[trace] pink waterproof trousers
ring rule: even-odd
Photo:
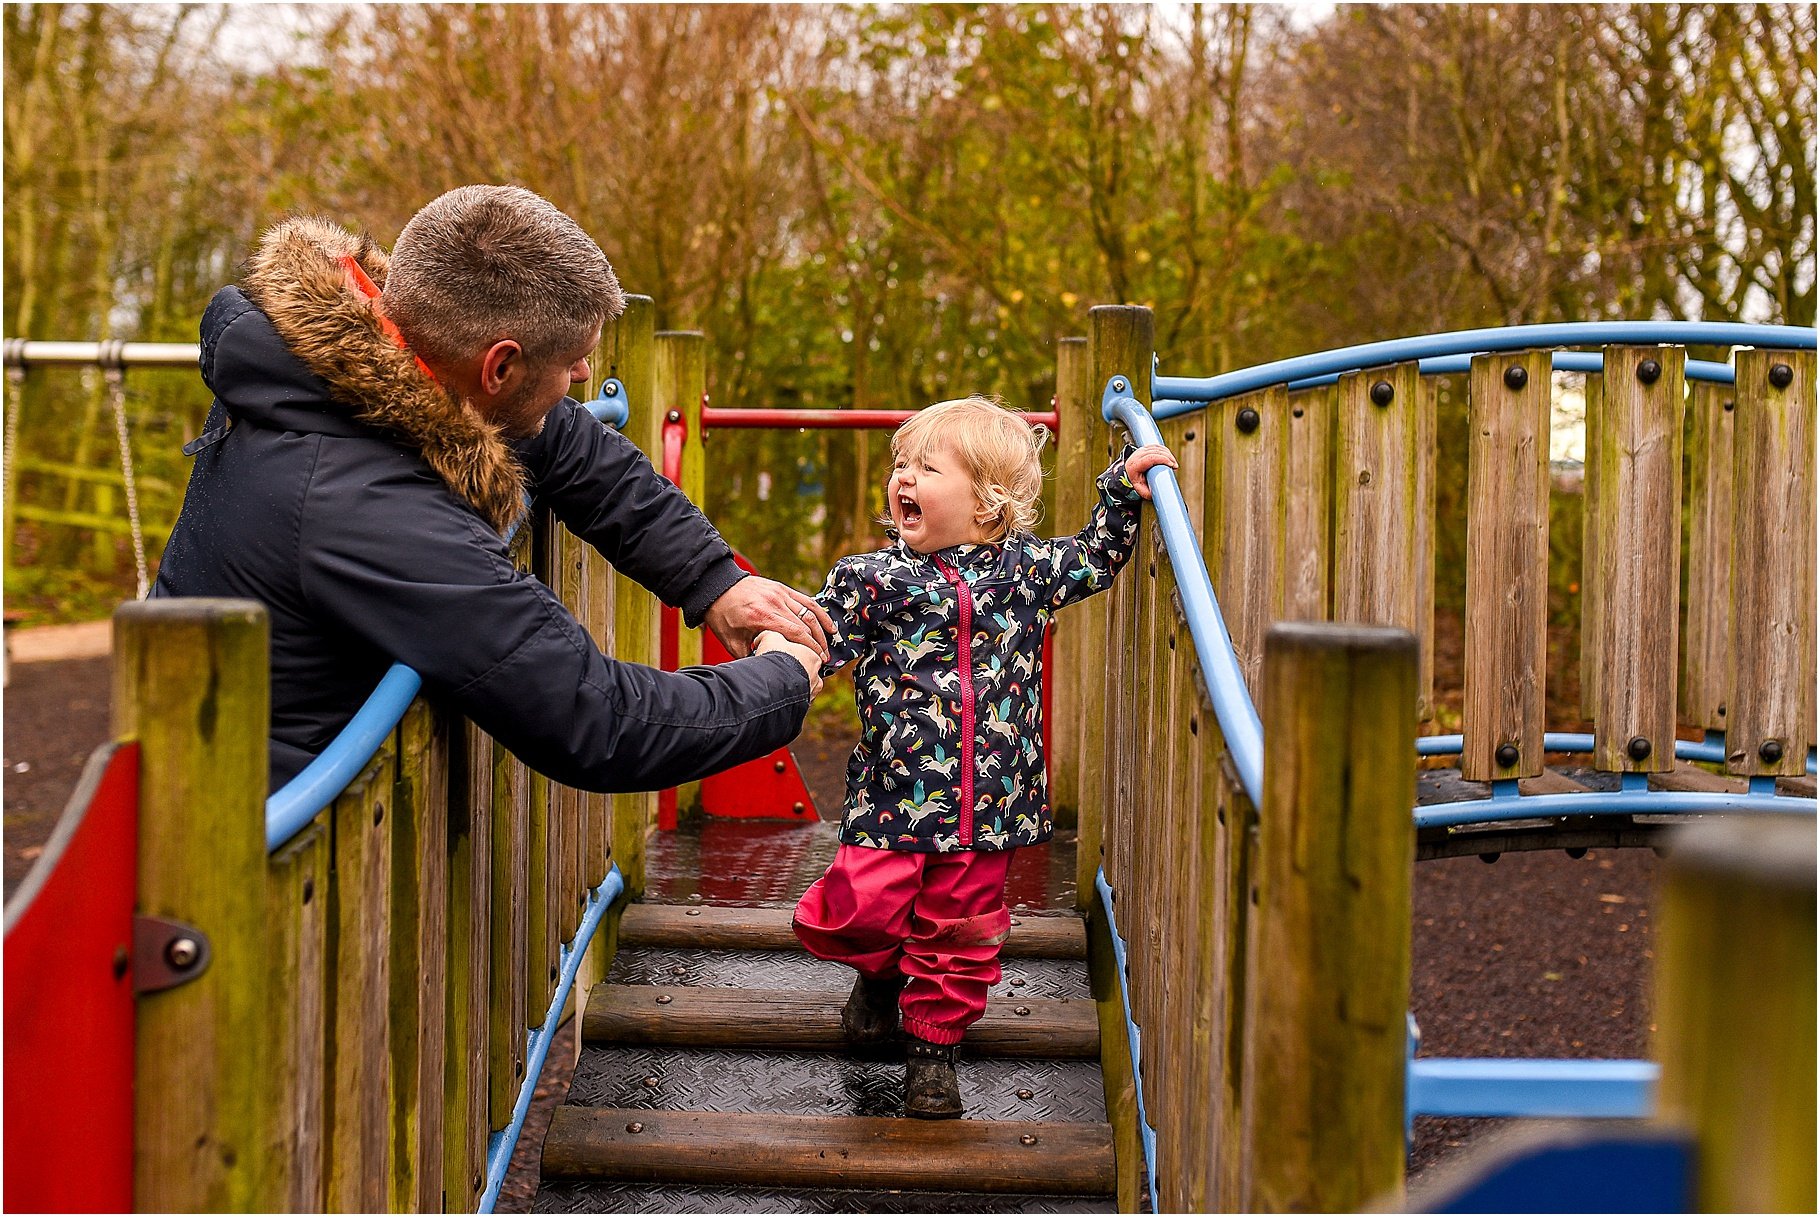
[[[985,1010],[989,986],[1000,980],[999,952],[1009,932],[1010,917],[1003,897],[1012,851],[919,853],[841,845],[829,870],[808,889],[797,906],[793,928],[806,949],[817,957],[851,966],[868,978],[884,978],[901,972],[907,980],[899,1003],[906,1032],[936,1044],[956,1044]]]

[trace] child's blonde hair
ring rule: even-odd
[[[1051,434],[1045,425],[1028,423],[1022,414],[1007,408],[995,399],[977,395],[937,403],[922,410],[899,426],[892,438],[893,459],[918,460],[937,445],[946,446],[960,459],[971,479],[989,542],[1003,542],[1011,533],[1031,530],[1041,517],[1040,498],[1042,482],[1041,453]],[[890,524],[888,513],[880,522]]]

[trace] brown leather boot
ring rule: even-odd
[[[900,974],[884,978],[870,978],[859,976],[841,1014],[842,1027],[850,1043],[856,1047],[874,1047],[889,1043],[898,1032],[899,1016],[898,1001],[907,979]]]
[[[963,1112],[955,1066],[955,1046],[934,1044],[912,1036],[907,1038],[905,1094],[905,1111],[907,1116],[925,1119],[958,1119]]]

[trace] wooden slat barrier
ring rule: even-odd
[[[143,743],[141,909],[194,924],[208,937],[213,961],[198,980],[139,1000],[137,1206],[158,1211],[471,1211],[483,1195],[488,1135],[507,1124],[525,1075],[528,1032],[546,1017],[561,944],[575,937],[590,890],[616,860],[636,892],[652,798],[588,795],[541,779],[482,732],[419,701],[332,806],[273,855],[264,850],[268,643],[264,611],[249,602],[164,600],[125,605],[116,616],[116,730]],[[656,602],[551,519],[522,529],[516,557],[558,594],[610,654],[656,660]],[[597,363],[629,386],[635,422],[650,420],[651,301],[633,296],[628,318],[609,326]],[[583,986],[603,975],[610,947],[593,948]]]
[[[1597,589],[1597,620],[1591,624],[1597,661],[1594,761],[1601,770],[1627,772],[1671,771],[1675,733],[1682,430],[1685,352],[1681,347],[1607,347],[1598,423],[1588,433],[1587,467],[1597,469],[1596,489],[1587,500],[1588,529],[1597,537],[1597,564],[1587,569],[1587,584]]]
[[[1736,403],[1735,387],[1698,382],[1689,386],[1687,443],[1688,487],[1687,535],[1684,547],[1686,579],[1684,664],[1678,697],[1680,722],[1711,731],[1724,731],[1729,662],[1733,512],[1733,421]]]
[[[1548,463],[1551,396],[1551,355],[1545,350],[1510,355],[1476,357],[1470,371],[1467,554],[1467,596],[1464,631],[1466,656],[1461,776],[1474,781],[1536,776],[1542,771],[1547,647],[1548,569]]]

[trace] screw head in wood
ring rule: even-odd
[[[655,999],[657,1004],[663,1005],[672,1003],[672,996],[668,994],[660,994]]]
[[[1296,418],[1302,418],[1305,414],[1305,409],[1300,406],[1292,407],[1292,416]]]
[[[1636,371],[1637,379],[1642,383],[1646,385],[1654,384],[1660,377],[1662,368],[1658,361],[1651,359],[1646,359],[1639,363]]]
[[[626,1124],[626,1132],[633,1134],[642,1133],[644,1127],[642,1122],[633,1121]]]
[[[1571,859],[1578,860],[1583,859],[1588,851],[1586,847],[1572,847],[1564,850],[1565,854]]]
[[[1504,382],[1508,388],[1514,391],[1522,389],[1527,385],[1528,375],[1526,368],[1520,365],[1513,364],[1506,368],[1503,377]]]
[[[1758,750],[1760,759],[1766,763],[1775,763],[1781,760],[1784,752],[1782,741],[1775,739],[1764,740]]]
[[[1652,744],[1646,737],[1638,736],[1631,738],[1626,747],[1626,753],[1634,761],[1640,762],[1647,759],[1652,753]]]
[[[1235,425],[1238,431],[1243,434],[1250,434],[1256,431],[1260,422],[1260,416],[1254,408],[1248,406],[1239,410],[1235,419]]]
[[[1038,1143],[1038,1139],[1035,1135],[1026,1133],[1020,1136],[1020,1141],[1023,1145],[1030,1146],[1034,1145]]]
[[[693,917],[701,915],[701,910],[698,908],[691,908],[686,910],[685,915]]]
[[[1511,743],[1506,743],[1501,745],[1496,749],[1495,758],[1497,765],[1501,768],[1508,768],[1517,764],[1520,758],[1520,752],[1517,746]]]
[[[1479,859],[1484,863],[1488,864],[1495,864],[1501,857],[1501,852],[1487,852],[1478,854]]]
[[[1394,386],[1388,381],[1380,380],[1373,383],[1369,392],[1370,400],[1379,407],[1387,407],[1394,400],[1395,392]]]
[[[1021,1017],[1030,1015],[1030,1007],[1023,1005],[1015,1007],[1015,1014]]]
[[[1196,435],[1195,430],[1189,430],[1185,432],[1184,438],[1186,442],[1191,442],[1195,439]]]
[[[1768,379],[1771,385],[1779,390],[1787,388],[1792,382],[1794,375],[1792,367],[1785,363],[1776,363],[1771,366],[1768,373]]]

